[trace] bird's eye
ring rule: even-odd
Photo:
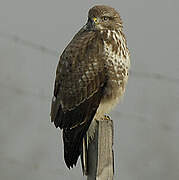
[[[104,21],[108,21],[109,19],[109,17],[105,16],[103,16],[102,19]]]

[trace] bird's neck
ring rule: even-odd
[[[119,40],[120,41],[126,43],[126,40],[124,35],[122,31],[123,30],[117,29],[115,30],[101,30],[100,32],[104,41],[109,41],[107,40],[115,41],[117,44]]]
[[[119,29],[117,30],[102,30],[101,33],[101,37],[103,40],[105,46],[111,47],[112,51],[113,51],[120,54],[120,56],[127,57],[125,56],[129,56],[129,52],[127,46],[126,40],[124,35],[122,31]]]

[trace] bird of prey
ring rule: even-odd
[[[67,46],[60,57],[59,63],[57,68],[54,91],[54,95],[52,100],[51,113],[51,121],[55,124],[56,128],[59,128],[63,130],[64,154],[65,163],[69,169],[75,165],[76,165],[78,158],[82,152],[82,145],[83,139],[87,134],[91,137],[93,136],[95,129],[95,121],[104,118],[104,115],[110,111],[118,102],[124,93],[128,77],[128,73],[130,65],[130,56],[123,30],[123,26],[121,18],[118,12],[112,7],[102,5],[98,5],[91,8],[88,13],[88,18],[87,22],[73,38]]]

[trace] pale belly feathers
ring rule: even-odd
[[[110,32],[108,37],[112,36],[112,39],[113,37],[115,43],[120,42],[117,53],[114,51],[112,51],[112,45],[108,45],[105,41],[104,43],[104,47],[106,58],[106,66],[108,74],[108,79],[107,84],[104,90],[104,94],[101,100],[101,102],[98,108],[95,116],[92,122],[88,131],[88,133],[89,137],[93,138],[96,126],[96,120],[100,120],[104,118],[104,115],[108,114],[112,109],[120,100],[123,96],[127,82],[128,78],[128,73],[130,66],[130,57],[129,52],[126,46],[125,38],[121,37],[118,33],[114,32]]]

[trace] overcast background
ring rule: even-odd
[[[87,10],[95,4],[107,4],[119,10],[124,23],[124,29],[131,54],[132,71],[123,102],[119,104],[111,114],[115,124],[115,138],[114,142],[115,162],[115,179],[126,180],[179,180],[179,174],[179,19],[179,0],[113,0],[109,1],[69,0],[28,0],[0,0],[0,180],[57,180],[64,179],[83,180],[80,163],[73,169],[69,171],[66,167],[63,160],[63,146],[60,134],[50,122],[50,107],[55,73],[59,55],[73,36],[87,20]]]

